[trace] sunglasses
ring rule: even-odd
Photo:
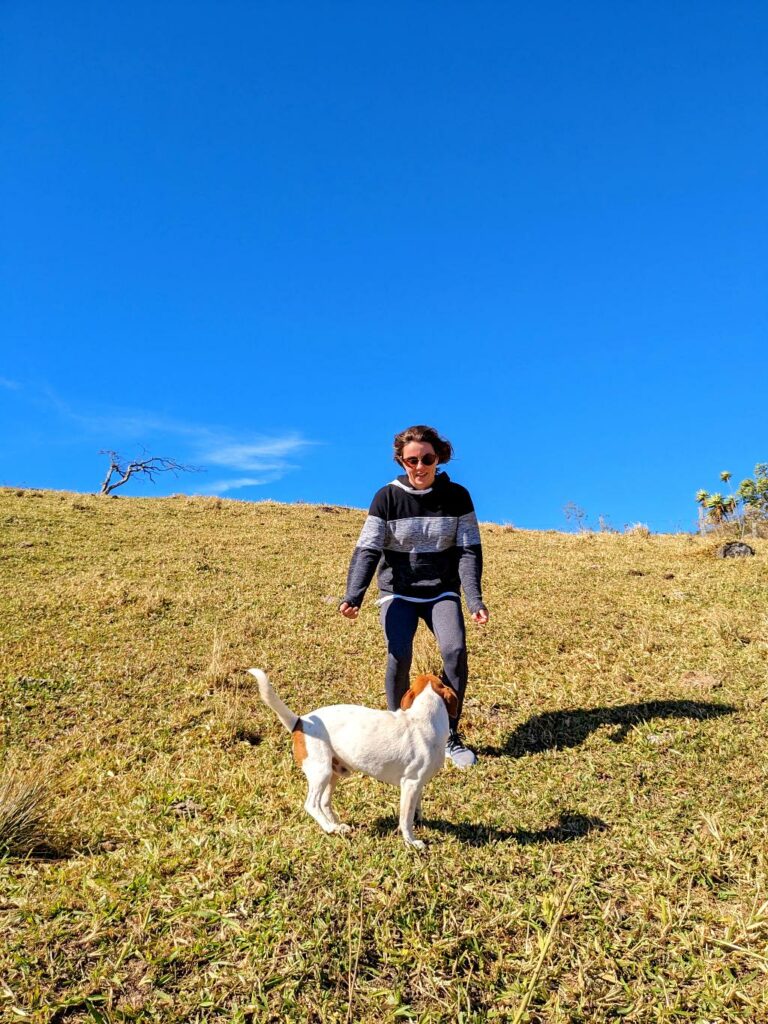
[[[414,456],[402,458],[403,464],[408,466],[414,468],[420,463],[425,466],[429,467],[437,462],[437,455],[432,453],[428,453],[423,456],[419,457]]]

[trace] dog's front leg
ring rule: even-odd
[[[416,811],[420,804],[422,785],[413,780],[405,779],[401,782],[399,827],[406,844],[422,850],[426,844],[422,841],[415,838],[413,834],[413,824]]]

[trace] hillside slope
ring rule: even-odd
[[[768,637],[768,541],[757,541],[757,558],[718,562],[709,540],[689,536],[571,535],[482,527],[486,555],[485,594],[493,619],[485,631],[470,629],[470,684],[463,731],[482,759],[470,773],[447,767],[426,793],[425,856],[407,850],[396,833],[397,792],[363,777],[342,784],[337,801],[342,818],[358,826],[349,840],[324,836],[303,810],[303,778],[292,765],[287,735],[260,702],[245,667],[266,667],[283,699],[297,712],[341,700],[383,706],[383,642],[371,598],[354,624],[335,612],[363,512],[335,507],[232,502],[205,498],[121,499],[0,489],[0,669],[4,767],[47,779],[53,831],[68,833],[72,850],[58,859],[0,860],[0,1007],[11,1019],[203,1021],[510,1020],[528,998],[533,1021],[768,1021],[763,995],[768,957],[765,792]],[[576,883],[537,975],[541,946],[572,879]],[[437,667],[430,637],[422,637],[416,654],[419,668]]]

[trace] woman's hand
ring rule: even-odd
[[[484,607],[471,615],[471,617],[476,624],[483,626],[487,624],[489,620],[489,611]]]
[[[351,605],[345,601],[339,607],[339,612],[345,617],[351,619],[357,619],[359,612],[359,607]]]

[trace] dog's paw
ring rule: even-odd
[[[423,841],[418,839],[409,839],[411,840],[406,840],[406,844],[412,848],[418,850],[422,850],[426,849],[427,844]]]
[[[353,830],[352,826],[344,823],[337,823],[335,826],[334,831],[336,834],[340,834],[345,835],[351,833]]]

